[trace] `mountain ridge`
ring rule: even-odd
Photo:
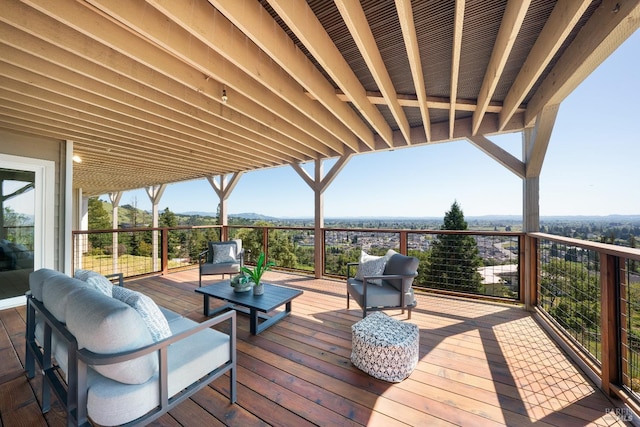
[[[549,221],[574,220],[612,220],[640,221],[640,214],[636,215],[626,214],[610,214],[608,215],[555,215],[541,216],[539,219]],[[327,216],[324,218],[334,220],[339,219],[346,220],[403,220],[407,221],[416,220],[442,220],[443,217],[435,216],[366,216],[339,216],[331,217]],[[251,212],[253,213],[243,213],[229,214],[228,217],[258,220],[289,220],[293,219],[302,220],[306,220],[313,219],[313,217],[275,217]],[[522,220],[522,216],[518,215],[510,215],[490,214],[488,215],[465,216],[465,220],[508,220],[515,221]],[[216,217],[217,213],[201,211],[188,211],[175,214],[182,215],[196,215],[206,217]]]

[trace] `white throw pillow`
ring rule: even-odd
[[[388,258],[385,256],[378,256],[370,255],[363,251],[362,250],[355,278],[361,282],[365,276],[378,276],[383,274],[386,264]],[[368,282],[382,287],[382,279],[375,279]]]
[[[219,244],[213,245],[213,264],[235,262],[236,260],[236,255],[235,250],[236,246],[234,242],[229,244]]]
[[[74,277],[85,282],[91,287],[99,291],[107,296],[112,297],[112,290],[113,286],[112,282],[102,275],[96,272],[91,270],[86,270],[80,269],[76,271]]]
[[[138,292],[119,286],[113,286],[113,298],[117,299],[127,304],[136,310],[140,315],[144,321],[154,341],[157,342],[172,335],[169,325],[165,317],[159,308],[151,298]]]

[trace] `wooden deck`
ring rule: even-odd
[[[257,336],[249,335],[248,316],[238,315],[238,400],[233,406],[228,403],[228,380],[219,379],[154,424],[163,426],[270,425],[281,426],[332,425],[427,426],[452,425],[475,426],[550,426],[625,425],[606,410],[614,406],[565,355],[530,316],[519,307],[421,294],[411,321],[420,327],[420,361],[412,375],[401,383],[393,384],[374,379],[351,365],[351,325],[361,318],[356,304],[347,312],[343,282],[269,272],[265,276],[268,282],[285,285],[303,290],[304,294],[293,301],[293,314]],[[25,308],[0,310],[0,426],[65,426],[64,413],[56,402],[49,413],[41,416],[39,406],[41,376],[28,382],[23,369],[24,352]],[[191,270],[162,277],[148,278],[127,283],[127,287],[141,291],[154,298],[156,302],[190,318],[202,321],[202,296],[196,294],[197,271]],[[405,320],[400,312],[388,311],[389,315]]]

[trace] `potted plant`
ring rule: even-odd
[[[257,261],[256,265],[253,269],[246,267],[241,267],[241,271],[245,277],[248,277],[248,282],[252,282],[253,284],[254,295],[262,295],[264,292],[264,287],[261,282],[261,278],[263,273],[271,269],[276,264],[272,261],[266,262],[264,252],[261,253]]]

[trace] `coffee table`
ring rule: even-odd
[[[254,296],[252,291],[236,293],[228,280],[196,289],[195,292],[204,295],[204,315],[212,316],[219,312],[229,309],[233,309],[250,315],[250,333],[256,335],[277,322],[291,313],[292,300],[301,295],[303,291],[276,285],[264,283],[264,295]],[[229,303],[211,310],[209,301],[212,297]],[[265,313],[269,313],[282,306],[286,306],[284,310],[269,316]]]

